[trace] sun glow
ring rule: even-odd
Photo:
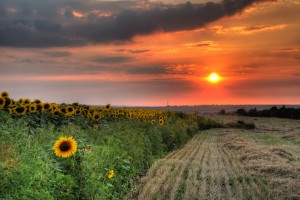
[[[213,72],[215,73],[211,73],[207,78],[208,81],[212,83],[218,83],[219,82],[221,78],[220,77],[217,73]]]

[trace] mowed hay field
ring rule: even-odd
[[[300,199],[300,121],[284,119],[264,118],[253,118],[230,116],[209,116],[223,123],[235,122],[242,119],[245,122],[255,122],[256,128],[252,130],[224,128],[200,131],[197,135],[180,149],[171,153],[164,158],[156,161],[144,177],[141,178],[135,192],[129,195],[127,199],[185,199],[189,200],[198,199],[235,199],[239,200],[246,199]]]

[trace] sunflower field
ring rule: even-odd
[[[162,110],[157,110],[130,108],[115,108],[110,105],[102,106],[96,106],[82,105],[78,103],[69,104],[63,103],[43,102],[38,99],[33,100],[26,98],[15,100],[11,96],[5,91],[0,94],[0,200],[13,200],[20,199],[25,200],[44,199],[51,200],[62,199],[67,200],[100,199],[123,199],[130,191],[134,190],[136,181],[145,174],[147,170],[155,160],[180,147],[195,135],[199,130],[223,126],[214,121],[201,116]]]

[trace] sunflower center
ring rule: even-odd
[[[59,147],[60,150],[62,151],[66,151],[70,150],[71,146],[71,143],[69,142],[63,142]]]
[[[23,108],[25,107],[19,107],[17,108],[16,109],[17,113],[23,113],[25,109]]]

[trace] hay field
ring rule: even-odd
[[[242,120],[246,122],[254,122],[256,126],[255,130],[232,129],[228,128],[205,130],[200,132],[182,148],[155,162],[146,175],[139,182],[134,193],[128,195],[128,199],[184,199],[188,200],[199,199],[235,199],[239,200],[246,199],[300,199],[300,122],[296,120],[265,118],[251,118],[243,117]],[[210,116],[219,121],[226,123],[241,120],[241,117],[229,116]]]

